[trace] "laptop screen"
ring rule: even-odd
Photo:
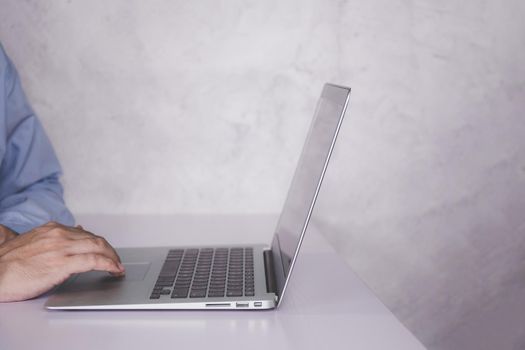
[[[276,277],[279,290],[283,293],[286,280],[293,266],[293,261],[300,245],[310,217],[340,126],[348,103],[350,92],[349,88],[326,84],[323,89],[301,154],[298,163],[276,230],[273,247],[279,249],[284,274]],[[276,266],[281,265],[277,262]]]

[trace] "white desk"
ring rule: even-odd
[[[397,320],[364,285],[317,232],[314,225],[308,233],[281,309],[270,311],[134,311],[80,312],[46,311],[42,308],[47,296],[30,301],[0,305],[0,349],[90,349],[274,349],[402,349],[425,349]],[[77,221],[89,230],[105,236],[116,247],[239,242],[246,243],[269,242],[275,220],[273,216],[131,216],[93,216],[80,216]]]

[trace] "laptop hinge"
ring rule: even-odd
[[[267,291],[269,293],[273,293],[278,296],[277,291],[276,280],[274,271],[273,256],[272,251],[270,250],[266,250],[263,252],[264,260],[265,271]]]

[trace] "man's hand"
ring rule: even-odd
[[[93,270],[106,271],[116,276],[124,274],[124,268],[116,252],[105,239],[84,230],[80,227],[68,227],[52,222],[21,235],[16,236],[0,244],[0,302],[18,301],[33,298],[49,290],[63,282],[73,274]]]
[[[7,241],[16,237],[17,237],[17,233],[5,226],[0,224],[0,245]]]

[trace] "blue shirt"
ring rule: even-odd
[[[66,207],[63,198],[63,189],[59,181],[61,173],[61,168],[52,146],[40,122],[25,97],[17,71],[0,44],[0,223],[19,233],[26,232],[49,221],[57,221],[67,225],[74,225],[73,217]]]

